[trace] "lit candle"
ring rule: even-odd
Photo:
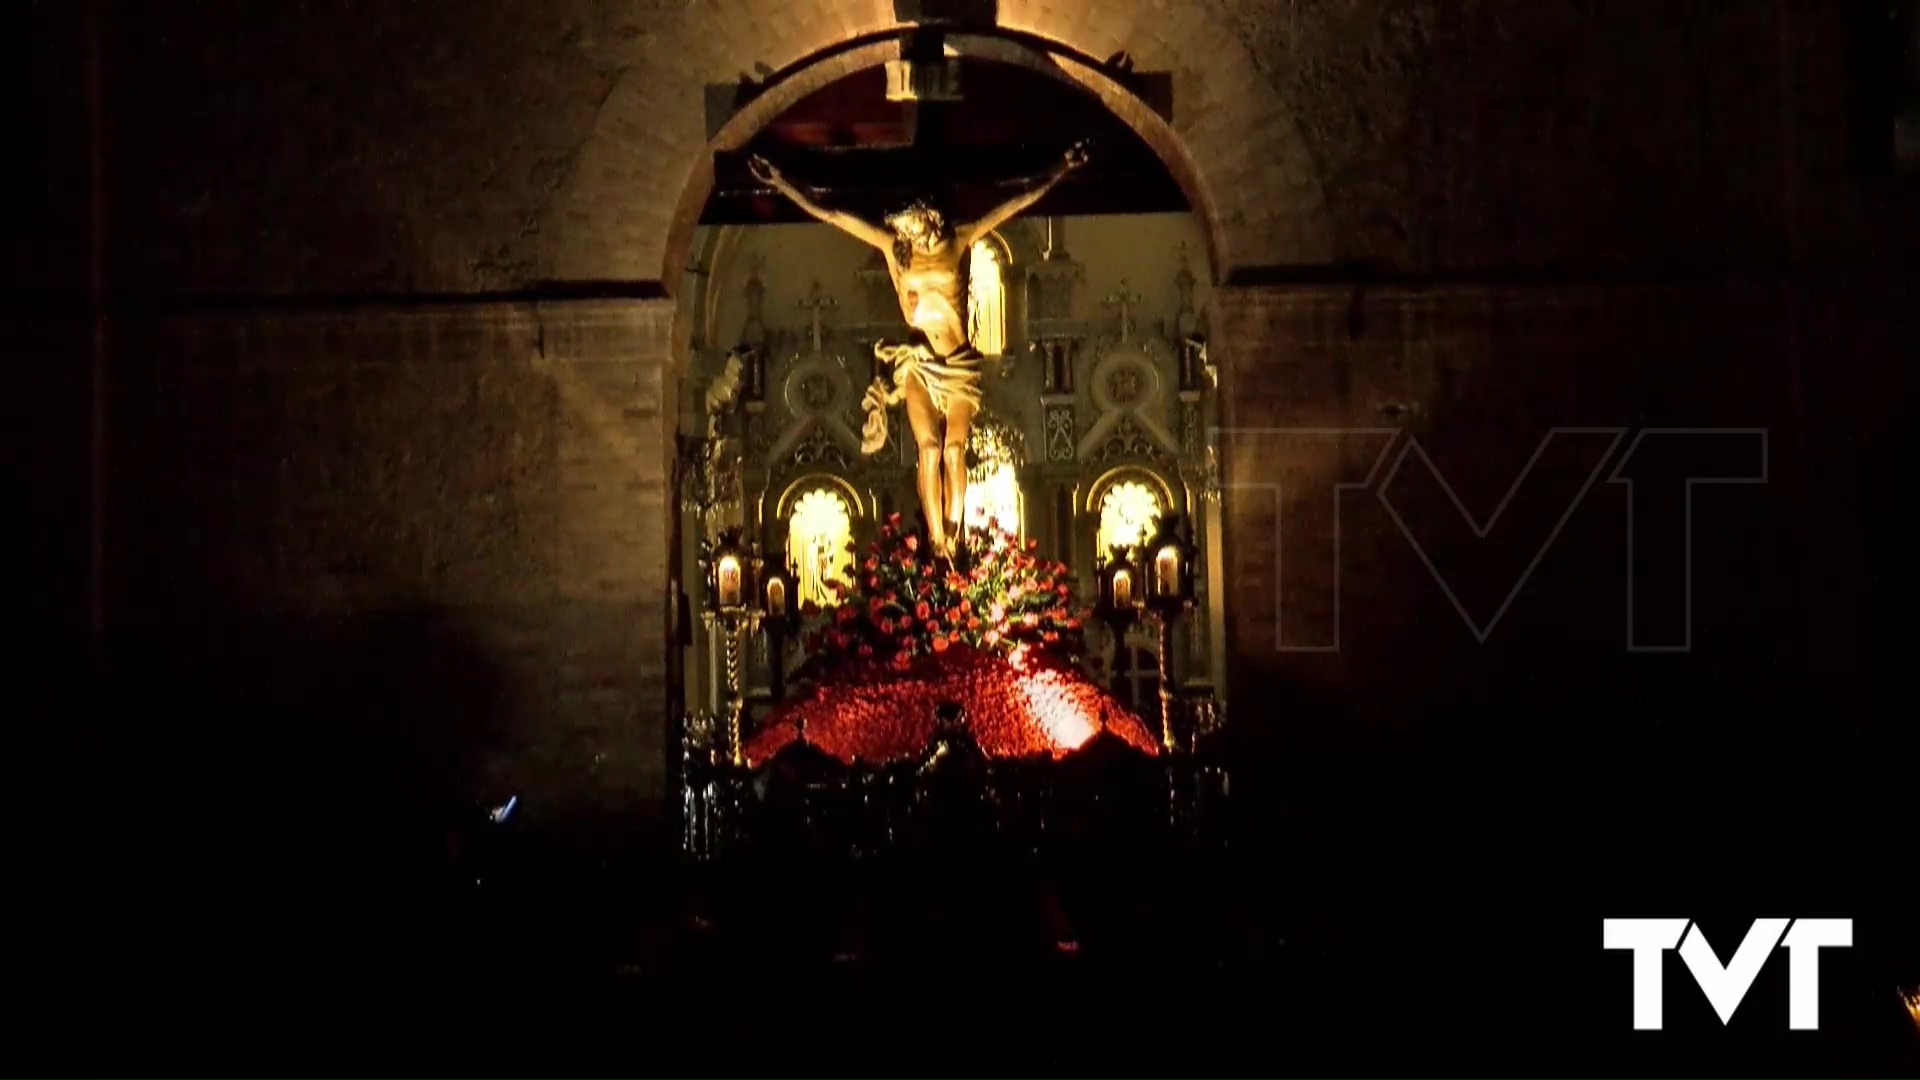
[[[1114,573],[1112,582],[1113,602],[1116,608],[1124,608],[1130,606],[1132,602],[1131,587],[1131,575],[1129,570],[1121,569]]]
[[[740,563],[735,556],[727,555],[719,561],[717,579],[718,602],[721,607],[736,607],[740,605],[742,588]]]
[[[1180,554],[1174,546],[1168,545],[1160,549],[1156,556],[1155,565],[1159,593],[1164,596],[1172,597],[1180,595]]]
[[[776,615],[784,615],[786,604],[786,591],[784,581],[776,578],[768,582],[767,589],[767,604],[769,612]]]

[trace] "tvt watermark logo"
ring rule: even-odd
[[[1635,1030],[1661,1030],[1663,1023],[1663,967],[1665,951],[1678,947],[1679,954],[1724,1025],[1728,1023],[1777,945],[1789,953],[1789,1027],[1794,1030],[1817,1030],[1819,1026],[1819,949],[1852,946],[1852,919],[1756,919],[1729,963],[1723,966],[1697,925],[1687,919],[1603,919],[1604,949],[1625,950],[1633,952],[1633,1013]]]
[[[1420,439],[1397,428],[1216,428],[1220,451],[1233,465],[1223,486],[1255,519],[1272,507],[1274,538],[1271,571],[1241,583],[1241,589],[1272,587],[1275,649],[1282,652],[1338,652],[1342,641],[1342,531],[1349,499],[1372,495],[1477,641],[1485,645],[1574,516],[1596,487],[1612,487],[1624,504],[1626,645],[1629,652],[1686,653],[1693,647],[1694,500],[1702,487],[1768,484],[1768,430],[1760,428],[1685,428],[1555,427],[1545,433],[1492,508],[1470,508]]]

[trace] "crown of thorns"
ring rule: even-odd
[[[886,220],[890,226],[897,228],[899,223],[910,218],[918,218],[936,233],[944,233],[946,229],[946,222],[943,214],[924,200],[916,200],[905,207],[889,215]]]

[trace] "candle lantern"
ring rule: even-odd
[[[1162,614],[1177,614],[1192,605],[1194,597],[1193,546],[1182,534],[1181,519],[1178,515],[1164,515],[1160,519],[1156,533],[1148,543],[1147,549],[1150,554],[1146,582],[1148,606]]]
[[[702,562],[707,579],[705,621],[718,640],[723,696],[720,712],[723,723],[721,731],[722,756],[731,766],[741,766],[741,732],[744,711],[743,670],[743,637],[762,616],[761,605],[764,601],[756,586],[760,561],[751,544],[744,542],[740,528],[728,529],[703,547]]]
[[[1116,545],[1111,548],[1110,556],[1097,572],[1099,592],[1096,613],[1119,633],[1136,618],[1144,595],[1139,580],[1139,569],[1132,560],[1130,547],[1124,545]]]
[[[763,616],[768,623],[790,621],[797,611],[794,601],[796,592],[795,575],[783,556],[776,556],[768,560],[770,568],[763,574],[761,595]]]
[[[799,625],[797,579],[784,554],[776,554],[767,560],[768,569],[763,573],[760,590],[761,623],[767,639],[767,657],[772,695],[777,700],[784,697],[785,656],[786,646]]]
[[[753,597],[754,573],[757,561],[741,538],[740,529],[729,529],[721,535],[713,545],[707,559],[709,610],[724,616],[740,616],[746,614]]]
[[[1161,737],[1164,748],[1171,753],[1181,749],[1183,743],[1173,660],[1176,622],[1194,603],[1193,546],[1182,534],[1180,516],[1169,514],[1161,516],[1155,533],[1147,545],[1146,604],[1155,614],[1158,624],[1159,695],[1161,699]]]

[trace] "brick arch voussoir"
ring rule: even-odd
[[[895,54],[887,41],[831,53],[843,42],[895,28],[891,2],[838,3],[822,0],[777,4],[722,0],[710,17],[689,18],[675,40],[657,42],[672,60],[635,69],[606,102],[570,184],[558,201],[564,244],[550,261],[558,277],[653,277],[672,289],[712,181],[712,152],[736,148],[781,110],[837,78],[881,63]],[[1142,69],[1175,70],[1181,86],[1194,88],[1171,125],[1104,72],[1064,57],[1048,58],[1048,69],[1091,91],[1161,157],[1203,220],[1216,282],[1242,267],[1332,259],[1331,225],[1317,171],[1288,109],[1253,65],[1243,45],[1197,4],[1176,6],[1151,21],[1122,6],[1003,0],[1000,24],[1096,57],[1128,47]],[[731,119],[714,138],[701,143],[687,134],[704,132],[704,84],[769,68],[789,72]],[[812,65],[804,59],[823,52],[830,53]]]

